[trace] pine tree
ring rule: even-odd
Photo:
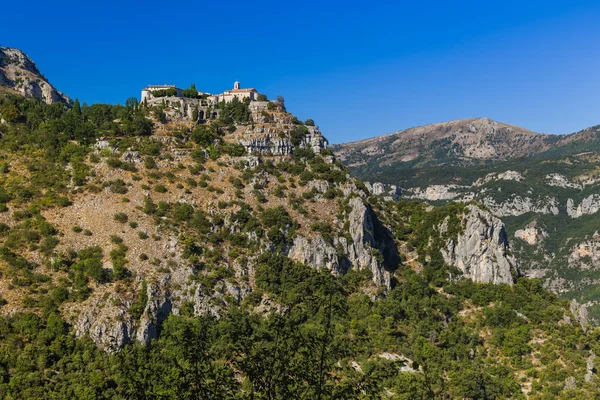
[[[78,99],[75,99],[72,109],[73,113],[76,115],[81,115],[81,107],[80,103]]]

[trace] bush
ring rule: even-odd
[[[172,97],[177,95],[177,90],[174,88],[167,88],[169,89],[155,90],[151,91],[152,96],[157,97]]]
[[[111,182],[109,186],[109,188],[112,193],[119,194],[126,194],[128,191],[127,185],[123,180],[119,179],[116,180]]]
[[[157,165],[153,157],[152,157],[149,156],[144,159],[144,167],[147,169],[154,169],[158,166]]]
[[[191,84],[190,88],[183,91],[182,96],[188,98],[198,98],[198,95],[199,93],[195,86],[195,84]]]
[[[290,134],[290,138],[291,142],[294,146],[299,146],[302,142],[308,133],[308,128],[304,127],[306,126],[298,125],[300,126],[296,126],[291,130]]]
[[[128,220],[128,215],[122,212],[119,212],[114,215],[114,220],[121,223],[126,223]]]
[[[155,186],[155,191],[159,192],[160,193],[166,193],[168,190],[165,185],[161,184],[159,184]]]

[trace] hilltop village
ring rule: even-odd
[[[267,96],[258,92],[255,88],[241,88],[240,82],[236,80],[232,89],[227,90],[220,94],[214,94],[198,91],[193,83],[189,89],[183,89],[179,88],[174,85],[150,85],[141,91],[141,102],[150,107],[157,105],[169,105],[178,109],[182,118],[196,120],[200,122],[209,120],[213,120],[217,118],[219,114],[218,104],[222,102],[229,103],[236,101],[243,102],[250,102],[250,111],[264,111],[268,106]]]

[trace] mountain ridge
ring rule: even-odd
[[[0,46],[0,93],[13,94],[41,99],[48,104],[59,102],[71,105],[72,101],[68,96],[57,90],[41,72],[33,60],[25,53],[19,49]]]

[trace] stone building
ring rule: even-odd
[[[236,97],[240,102],[248,99],[252,102],[258,101],[259,92],[254,88],[241,88],[240,81],[235,81],[233,89],[227,90],[220,94],[216,95],[212,95],[208,93],[197,92],[202,96],[202,104],[198,105],[211,106],[216,106],[222,101],[227,103],[230,102]],[[141,102],[159,99],[152,94],[153,91],[176,89],[176,95],[172,97],[183,98],[183,90],[173,85],[150,85],[141,91]]]
[[[152,94],[153,91],[173,89],[175,89],[177,93],[175,97],[182,97],[183,95],[183,90],[179,88],[178,88],[174,85],[149,85],[149,86],[141,91],[141,102],[152,99],[154,97]]]
[[[240,82],[236,81],[234,84],[234,88],[230,90],[224,91],[219,97],[219,101],[229,102],[236,98],[241,101],[245,100],[247,98],[253,101],[257,100],[258,94],[257,90],[253,88],[248,88],[242,89],[240,86]]]

